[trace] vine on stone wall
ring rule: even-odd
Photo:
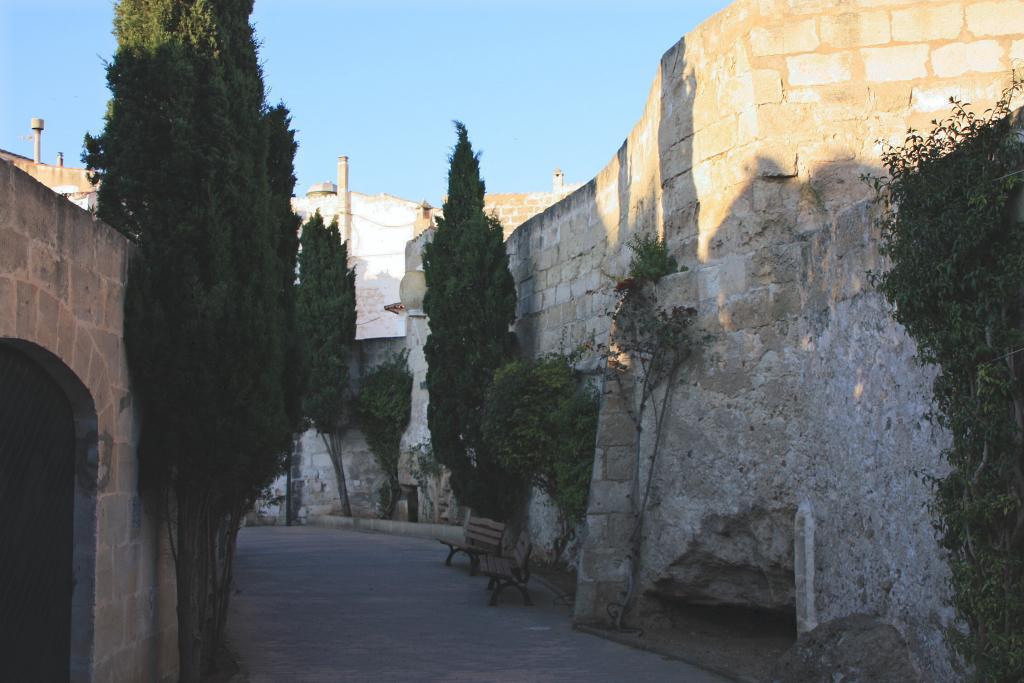
[[[664,276],[683,271],[669,253],[664,240],[657,237],[638,234],[626,244],[632,253],[628,276],[617,281],[618,299],[612,314],[614,329],[612,343],[607,353],[608,367],[624,396],[631,391],[624,378],[631,375],[634,404],[629,413],[635,426],[634,523],[629,539],[630,549],[626,558],[626,583],[618,601],[607,606],[617,629],[623,629],[622,620],[632,601],[639,565],[644,516],[661,447],[662,428],[668,411],[672,385],[682,364],[692,353],[694,344],[689,331],[697,312],[694,308],[680,306],[665,308],[658,300],[656,283]],[[643,439],[648,412],[653,423],[653,442]],[[645,443],[651,443],[646,455],[646,479],[641,487]],[[655,397],[658,387],[664,387],[660,397]]]
[[[1024,224],[1014,216],[1012,202],[1024,180],[1024,150],[1020,130],[1011,114],[1011,102],[1024,88],[1018,74],[993,109],[978,115],[953,98],[951,114],[926,134],[911,130],[901,146],[886,148],[881,158],[890,177],[871,178],[881,203],[882,254],[891,260],[890,270],[872,277],[893,307],[895,317],[918,343],[920,361],[938,366],[939,373],[934,383],[934,419],[952,434],[952,445],[943,453],[952,469],[947,476],[934,480],[933,506],[941,543],[949,554],[953,606],[962,621],[947,632],[951,644],[978,681],[1024,681],[1024,288]]]

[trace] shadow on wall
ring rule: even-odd
[[[623,246],[633,233],[660,228],[675,258],[690,270],[668,278],[661,289],[664,304],[695,306],[699,311],[696,329],[709,337],[671,389],[670,406],[643,524],[643,537],[630,614],[635,619],[660,618],[669,604],[769,610],[792,627],[864,612],[896,624],[922,662],[941,649],[941,629],[949,614],[941,603],[946,573],[926,510],[929,493],[919,474],[941,475],[942,435],[925,423],[932,372],[915,365],[915,346],[892,320],[887,304],[868,285],[868,271],[880,267],[871,188],[859,178],[882,169],[856,160],[870,156],[874,121],[829,120],[848,104],[841,89],[824,92],[817,113],[800,104],[785,120],[772,119],[751,102],[752,123],[729,102],[711,102],[713,86],[697,81],[682,41],[664,56],[647,112],[612,162],[587,188],[606,236],[606,272],[624,273],[630,256]],[[623,600],[636,507],[647,482],[653,425],[646,425],[641,461],[637,462],[628,407],[634,399],[607,383],[602,405],[588,519],[589,535],[582,555],[576,618],[581,621],[608,621],[607,607]],[[802,506],[816,527],[818,540],[803,552],[814,561],[795,571],[795,514]],[[709,79],[727,79],[719,69]]]

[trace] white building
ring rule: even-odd
[[[425,202],[414,202],[386,194],[368,195],[351,191],[348,184],[348,158],[342,155],[338,160],[338,183],[326,182],[313,185],[304,197],[292,198],[293,210],[305,221],[318,210],[326,222],[337,220],[342,239],[349,244],[350,265],[356,269],[357,324],[356,340],[402,337],[406,334],[404,317],[387,311],[384,307],[399,301],[399,284],[405,273],[405,244],[432,225],[434,216],[438,211]]]

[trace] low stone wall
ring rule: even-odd
[[[35,359],[50,372],[67,393],[74,410],[80,450],[76,455],[71,681],[169,681],[177,679],[177,630],[173,564],[156,502],[140,496],[137,483],[137,423],[122,339],[124,288],[131,248],[127,241],[108,226],[6,162],[0,160],[0,343],[11,345]]]

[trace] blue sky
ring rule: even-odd
[[[569,181],[587,181],[607,163],[640,115],[662,53],[693,27],[729,3],[722,0],[441,0],[256,0],[253,19],[263,45],[261,53],[271,103],[283,100],[291,110],[300,145],[296,160],[297,194],[315,182],[334,179],[337,155],[350,156],[351,189],[368,193],[384,192],[437,204],[445,191],[448,152],[454,140],[451,120],[465,121],[475,148],[483,152],[482,169],[489,193],[549,190],[551,170],[560,165]],[[43,160],[52,164],[58,151],[64,152],[67,165],[79,165],[83,133],[100,131],[107,97],[103,64],[116,50],[111,30],[114,3],[109,0],[0,0],[0,148],[31,156],[29,118],[44,117]]]

